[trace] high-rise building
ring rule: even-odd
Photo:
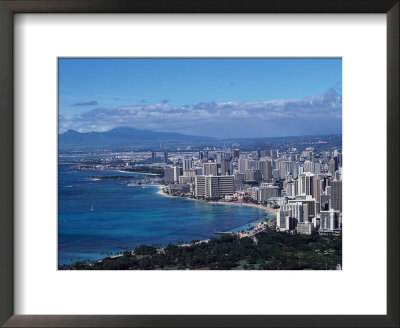
[[[313,181],[313,190],[312,194],[315,199],[317,203],[317,214],[320,210],[321,202],[321,179],[319,178],[314,178]]]
[[[218,198],[220,197],[219,190],[219,183],[218,176],[209,176],[207,177],[206,178],[206,197],[209,198]]]
[[[206,184],[206,176],[202,175],[197,175],[195,178],[195,196],[198,197],[206,197],[206,189],[207,191]]]
[[[313,160],[313,153],[312,148],[308,148],[304,151],[302,151],[302,157],[303,157],[311,161]]]
[[[275,159],[279,157],[279,151],[277,150],[270,150],[270,157],[274,159]]]
[[[293,230],[295,229],[297,224],[297,220],[291,216],[291,210],[287,211],[282,210],[278,210],[277,213],[276,217],[277,221],[277,228],[281,231],[288,231]]]
[[[183,176],[186,176],[193,177],[197,175],[196,172],[196,170],[195,169],[191,169],[189,170],[183,170]]]
[[[294,179],[297,179],[298,177],[298,173],[299,169],[298,169],[300,165],[298,163],[294,162],[293,166],[293,170],[292,174],[291,174]]]
[[[322,194],[321,197],[321,202],[320,207],[321,211],[328,211],[329,209],[330,199],[330,195]]]
[[[254,170],[258,169],[258,162],[259,161],[255,160],[246,159],[245,164],[246,170],[254,169]]]
[[[245,171],[246,177],[246,181],[261,181],[262,179],[261,173],[260,170],[253,169],[249,169]]]
[[[332,181],[331,182],[331,204],[330,208],[338,211],[342,211],[342,180],[334,180]]]
[[[220,198],[226,195],[233,195],[234,191],[234,176],[206,176],[195,176],[195,197],[216,198]]]
[[[167,183],[174,183],[174,173],[175,171],[173,167],[165,167],[164,170],[164,182]]]
[[[240,181],[245,181],[246,176],[245,173],[241,173],[237,172],[234,174],[235,180]]]
[[[217,176],[218,174],[218,168],[217,163],[203,163],[203,175],[210,175]]]
[[[270,198],[275,197],[279,197],[279,187],[277,186],[266,186],[264,187],[260,187],[259,190],[259,194],[258,201],[261,202],[265,202],[269,200]]]
[[[189,184],[193,182],[194,182],[194,176],[179,176],[179,184]]]
[[[278,161],[278,166],[280,173],[280,178],[284,179],[285,177],[289,175],[293,175],[295,171],[295,162],[291,161],[280,161],[279,163]]]
[[[329,185],[330,186],[326,186],[325,191],[326,195],[327,195],[331,196],[332,192],[331,191],[331,186]]]
[[[273,169],[272,171],[272,175],[273,179],[278,180],[280,177],[280,173],[279,169]]]
[[[293,180],[292,182],[288,182],[286,185],[285,192],[286,192],[286,196],[291,197],[295,197],[296,195],[296,184]]]
[[[338,161],[338,166],[339,168],[343,166],[343,162],[342,153],[340,153],[337,155]]]
[[[234,191],[234,176],[232,175],[227,175],[223,176],[219,176],[218,179],[219,197],[223,197],[226,195],[233,195]]]
[[[183,170],[190,170],[192,168],[193,164],[193,160],[191,158],[189,159],[183,159]]]
[[[233,172],[232,163],[231,161],[227,159],[223,159],[221,163],[221,175],[231,175]]]
[[[260,171],[262,175],[262,179],[265,181],[267,181],[271,179],[272,177],[272,168],[271,161],[267,160],[262,160],[264,161],[259,161],[259,165]]]
[[[242,157],[238,161],[238,172],[241,173],[245,173],[246,169],[246,159]]]
[[[259,188],[257,187],[250,187],[252,188],[248,188],[247,191],[249,195],[249,197],[258,202],[259,200]]]
[[[286,210],[279,209],[276,213],[276,218],[277,222],[276,224],[277,228],[281,231],[286,231],[286,222],[285,218],[288,217],[289,217],[289,211],[284,211]]]
[[[168,163],[168,153],[166,150],[164,153],[164,163]]]
[[[313,223],[311,222],[298,222],[297,225],[297,233],[299,234],[303,234],[310,235],[312,232],[314,228]]]
[[[303,205],[303,214],[304,222],[308,222],[310,217],[315,217],[317,212],[315,199],[312,198],[312,196],[299,196],[294,200],[290,200],[289,199],[288,204],[301,202]]]
[[[301,174],[298,178],[299,184],[299,191],[298,189],[299,194],[297,195],[313,195],[313,183],[314,175],[311,173],[303,173],[305,174]]]
[[[298,176],[302,175],[304,172],[304,167],[300,165],[299,166],[298,164],[297,169]]]
[[[201,167],[194,167],[193,170],[197,173],[194,175],[202,175],[203,173],[203,168]]]
[[[320,216],[320,229],[325,230],[329,230],[331,231],[339,229],[339,222],[340,212],[332,209],[328,210],[330,211],[321,211]]]
[[[334,176],[336,169],[336,161],[333,159],[332,158],[329,162],[329,171],[332,175],[333,176]]]
[[[280,209],[284,211],[291,211],[291,217],[295,218],[297,221],[298,222],[303,222],[303,204],[300,202],[293,202],[291,203],[282,205]]]
[[[314,171],[315,175],[317,175],[321,174],[321,163],[319,162],[315,162],[314,165]]]
[[[175,166],[173,167],[174,171],[174,182],[177,183],[179,182],[180,170],[182,169],[178,166]]]
[[[314,173],[315,171],[315,163],[308,160],[304,162],[304,172]]]
[[[239,158],[240,152],[240,150],[239,149],[235,149],[233,152],[233,157],[235,158]]]
[[[217,152],[216,157],[216,162],[220,164],[222,161],[223,156],[222,152]]]
[[[152,152],[151,155],[151,162],[154,163],[156,162],[156,152]]]

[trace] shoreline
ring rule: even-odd
[[[270,214],[276,216],[276,214],[277,210],[273,208],[264,206],[259,204],[240,202],[238,201],[232,201],[228,202],[224,201],[208,202],[204,200],[200,199],[191,198],[185,197],[179,197],[168,194],[163,191],[164,186],[162,185],[154,185],[159,187],[159,191],[156,193],[165,197],[175,198],[188,199],[186,200],[202,201],[211,204],[217,205],[221,205],[242,206],[246,206],[256,208],[263,210],[264,210]]]
[[[224,231],[224,234],[236,235],[240,238],[248,237],[252,237],[256,234],[264,231],[269,227],[269,223],[275,219],[271,218],[268,223],[265,221],[259,222],[255,225],[250,225],[255,221],[258,221],[258,219],[243,224],[226,231]],[[240,202],[237,201],[233,202],[226,202],[222,201],[216,202],[206,202],[205,200],[193,198],[173,196],[163,192],[164,185],[156,184],[152,183],[152,184],[141,185],[141,187],[156,187],[159,189],[156,193],[164,197],[184,199],[195,201],[200,201],[214,205],[228,205],[241,206]],[[260,205],[255,204],[251,203],[243,203],[241,205],[260,209],[264,210],[270,215],[277,215],[271,210],[275,210],[274,209]],[[209,239],[200,240],[194,243],[188,243],[177,245],[175,246],[182,247],[189,247],[194,244],[207,243],[213,238],[218,238],[222,235],[217,233],[216,235],[208,238]],[[96,260],[92,260],[91,262],[102,262],[106,257],[114,258],[118,258],[123,256],[123,251],[119,253]],[[238,228],[242,226],[245,227],[245,232],[237,231],[230,231]],[[247,227],[249,224],[251,227]],[[160,248],[164,250],[164,247]]]

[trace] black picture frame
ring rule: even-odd
[[[400,143],[399,120],[399,0],[271,0],[267,1],[247,0],[167,0],[25,0],[0,0],[0,147],[1,151],[0,164],[0,324],[6,327],[198,327],[202,326],[211,327],[399,327],[399,213],[398,209],[400,177],[399,156]],[[387,17],[387,208],[387,315],[369,315],[365,316],[353,315],[306,315],[302,316],[260,315],[251,316],[207,315],[155,315],[151,316],[139,315],[119,315],[115,316],[103,315],[14,315],[13,245],[14,169],[13,157],[14,153],[13,104],[13,18],[15,13],[385,13]]]

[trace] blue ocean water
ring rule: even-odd
[[[68,164],[59,164],[58,199],[58,264],[66,264],[83,259],[97,260],[105,256],[102,252],[114,252],[132,249],[141,244],[151,245],[158,244],[165,247],[169,243],[175,244],[180,241],[187,242],[215,237],[214,231],[238,231],[247,228],[249,223],[254,224],[265,219],[268,214],[264,210],[242,206],[226,206],[185,199],[165,197],[157,193],[160,189],[156,186],[145,185],[141,186],[128,186],[129,180],[109,180],[93,181],[92,176],[106,176],[117,175],[138,176],[138,174],[112,171],[67,171]],[[92,204],[94,210],[90,211]]]

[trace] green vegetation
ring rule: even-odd
[[[301,270],[305,269],[324,270],[334,270],[337,264],[342,264],[342,241],[340,236],[321,236],[317,234],[309,235],[292,235],[287,233],[270,231],[256,234],[256,243],[250,237],[239,238],[235,235],[225,235],[218,238],[213,238],[206,242],[193,241],[189,246],[178,246],[169,244],[165,249],[157,246],[149,246],[141,245],[132,252],[125,251],[121,256],[112,258],[108,257],[100,261],[81,261],[73,264],[58,266],[62,270],[144,270],[167,269],[214,269],[218,270],[237,269],[249,270],[253,269],[268,270]]]

